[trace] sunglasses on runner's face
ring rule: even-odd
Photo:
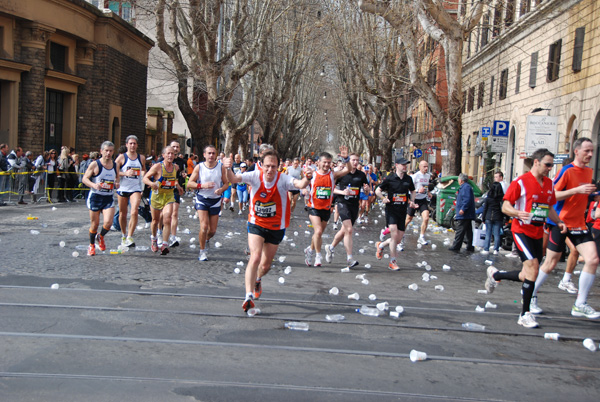
[[[550,168],[554,166],[554,163],[544,163],[545,166]]]

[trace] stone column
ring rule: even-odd
[[[22,62],[32,66],[30,71],[22,74],[19,111],[19,133],[18,144],[11,144],[12,147],[20,145],[37,154],[43,151],[45,130],[45,123],[44,119],[45,113],[45,89],[46,49],[48,40],[55,29],[39,23],[32,22],[21,25],[22,41]]]

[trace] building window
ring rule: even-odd
[[[470,58],[471,54],[471,47],[472,37],[472,33],[473,32],[469,33],[467,47],[467,58]]]
[[[507,0],[506,7],[506,12],[504,22],[505,20],[505,26],[507,27],[511,26],[514,21],[515,7],[515,0]]]
[[[478,93],[477,108],[479,109],[483,107],[484,103],[484,90],[485,84],[486,83],[482,82],[479,84]]]
[[[436,85],[437,75],[437,67],[438,66],[434,65],[430,67],[430,68],[427,75],[427,82],[430,87],[434,87]]]
[[[484,15],[483,20],[481,31],[481,43],[480,48],[482,48],[488,44],[490,16],[489,11],[488,13]]]
[[[5,37],[4,28],[5,30],[4,26],[0,26],[0,58],[7,58],[7,53],[4,47],[4,35]]]
[[[67,47],[50,41],[50,68],[56,71],[65,72],[67,52]]]
[[[108,7],[114,14],[119,15],[120,6],[118,1],[109,1],[108,3]]]
[[[504,7],[504,3],[503,0],[498,0],[494,10],[493,24],[492,33],[492,38],[493,38],[499,35],[501,31],[501,27],[502,11]]]
[[[132,14],[132,8],[131,3],[127,2],[124,2],[122,5],[122,13],[121,17],[126,21],[131,22],[133,17]]]
[[[531,88],[535,88],[536,86],[537,74],[538,52],[534,52],[531,56],[530,74],[529,81],[529,87]]]
[[[508,81],[508,69],[504,69],[501,73],[499,88],[499,99],[502,100],[506,99],[507,95]]]
[[[520,91],[520,83],[521,69],[522,63],[520,60],[517,65],[516,75],[515,90],[515,94],[518,94]]]
[[[581,71],[582,65],[582,58],[583,52],[585,31],[585,27],[580,27],[575,30],[575,38],[573,54],[572,69],[575,73]]]
[[[521,0],[520,9],[520,17],[524,16],[526,14],[530,11],[531,7],[531,0]]]
[[[559,75],[560,64],[561,52],[561,44],[562,40],[559,40],[550,45],[547,72],[547,81],[552,82],[558,79]]]
[[[490,89],[490,93],[489,102],[490,106],[493,102],[494,88],[495,78],[493,75],[491,78]]]
[[[474,105],[475,91],[475,87],[471,87],[469,90],[468,95],[468,100],[467,111],[469,112],[473,111]]]
[[[461,0],[460,15],[464,17],[465,15],[466,17],[467,0]]]
[[[463,97],[462,108],[462,112],[463,114],[466,113],[467,94],[466,91],[463,91]]]

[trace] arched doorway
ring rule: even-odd
[[[506,157],[506,161],[505,170],[506,168],[505,176],[509,182],[512,181],[515,175],[515,160],[516,146],[515,148],[516,140],[516,130],[513,124],[510,131],[507,150]]]
[[[594,170],[594,180],[596,181],[600,180],[600,110],[596,115],[593,125],[592,130],[592,137],[591,135],[592,140],[595,140],[596,146],[596,151],[594,155],[595,161],[592,166]]]
[[[576,121],[576,116],[572,115],[569,120],[567,126],[567,130],[565,138],[565,153],[569,154],[569,158],[574,158],[573,148],[573,144],[578,137],[578,133]]]

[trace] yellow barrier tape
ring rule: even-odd
[[[82,172],[48,172],[44,170],[35,170],[37,171],[27,172],[22,172],[4,171],[0,171],[0,175],[23,175],[28,174],[26,175],[33,174],[42,173],[46,173],[50,175],[55,174],[72,174],[83,175],[86,173]]]

